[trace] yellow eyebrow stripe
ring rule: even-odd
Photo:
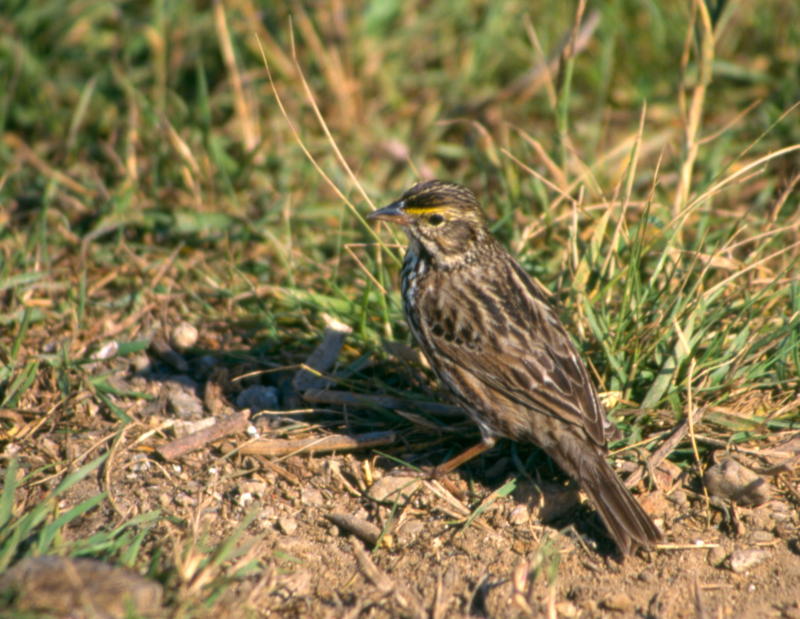
[[[444,210],[447,206],[444,204],[437,205],[429,205],[423,206],[405,207],[403,210],[407,213],[416,215],[423,214],[431,212]]]

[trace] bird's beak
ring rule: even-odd
[[[402,199],[369,214],[365,217],[372,221],[385,221],[401,225],[405,225],[409,223],[409,217],[404,211],[405,202]]]

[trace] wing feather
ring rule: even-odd
[[[505,277],[514,277],[503,294],[465,290],[464,286],[475,277],[458,277],[451,273],[434,286],[424,286],[428,292],[419,297],[418,325],[426,352],[435,368],[437,355],[443,356],[452,364],[471,374],[487,387],[495,390],[520,405],[557,418],[580,429],[599,446],[604,446],[611,427],[587,370],[554,312],[524,271],[511,263]],[[517,328],[495,325],[499,320],[512,321]],[[443,376],[449,387],[459,394],[458,384],[453,384]],[[436,350],[435,356],[427,349],[426,342]],[[520,289],[533,292],[537,294],[521,294]]]

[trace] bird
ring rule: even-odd
[[[489,230],[488,221],[474,192],[454,182],[432,180],[415,184],[396,201],[367,215],[367,219],[401,226],[409,240],[401,271],[401,290],[405,321],[436,375],[480,430],[481,442],[434,469],[438,474],[447,473],[493,446],[500,437],[537,446],[586,492],[623,558],[640,548],[651,548],[663,539],[660,530],[618,477],[606,459],[608,440],[619,438],[619,430],[611,424],[586,367],[540,285],[535,282]]]

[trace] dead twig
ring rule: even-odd
[[[322,389],[333,384],[333,381],[322,375],[334,367],[347,335],[353,331],[350,327],[330,317],[326,317],[326,328],[321,342],[309,356],[301,368],[294,376],[292,384],[295,390],[302,394],[309,389]]]
[[[263,467],[279,475],[295,486],[301,486],[302,482],[300,478],[275,462],[271,461],[265,457],[261,456],[254,456],[255,460]],[[229,451],[235,451],[235,447],[231,446]]]
[[[334,513],[326,514],[325,518],[332,522],[341,529],[354,535],[370,546],[375,546],[381,538],[381,529],[374,524],[352,515],[335,512]],[[386,536],[384,536],[383,543],[388,546]]]
[[[158,453],[166,460],[173,460],[187,453],[195,450],[229,435],[244,431],[248,427],[250,410],[243,410],[229,415],[218,420],[214,425],[175,440],[157,448]]]
[[[258,439],[245,444],[238,448],[238,452],[244,455],[279,456],[293,455],[299,453],[307,453],[311,454],[364,449],[393,444],[397,438],[396,433],[391,431],[381,431],[352,436],[335,434],[326,436],[295,440],[287,439]]]

